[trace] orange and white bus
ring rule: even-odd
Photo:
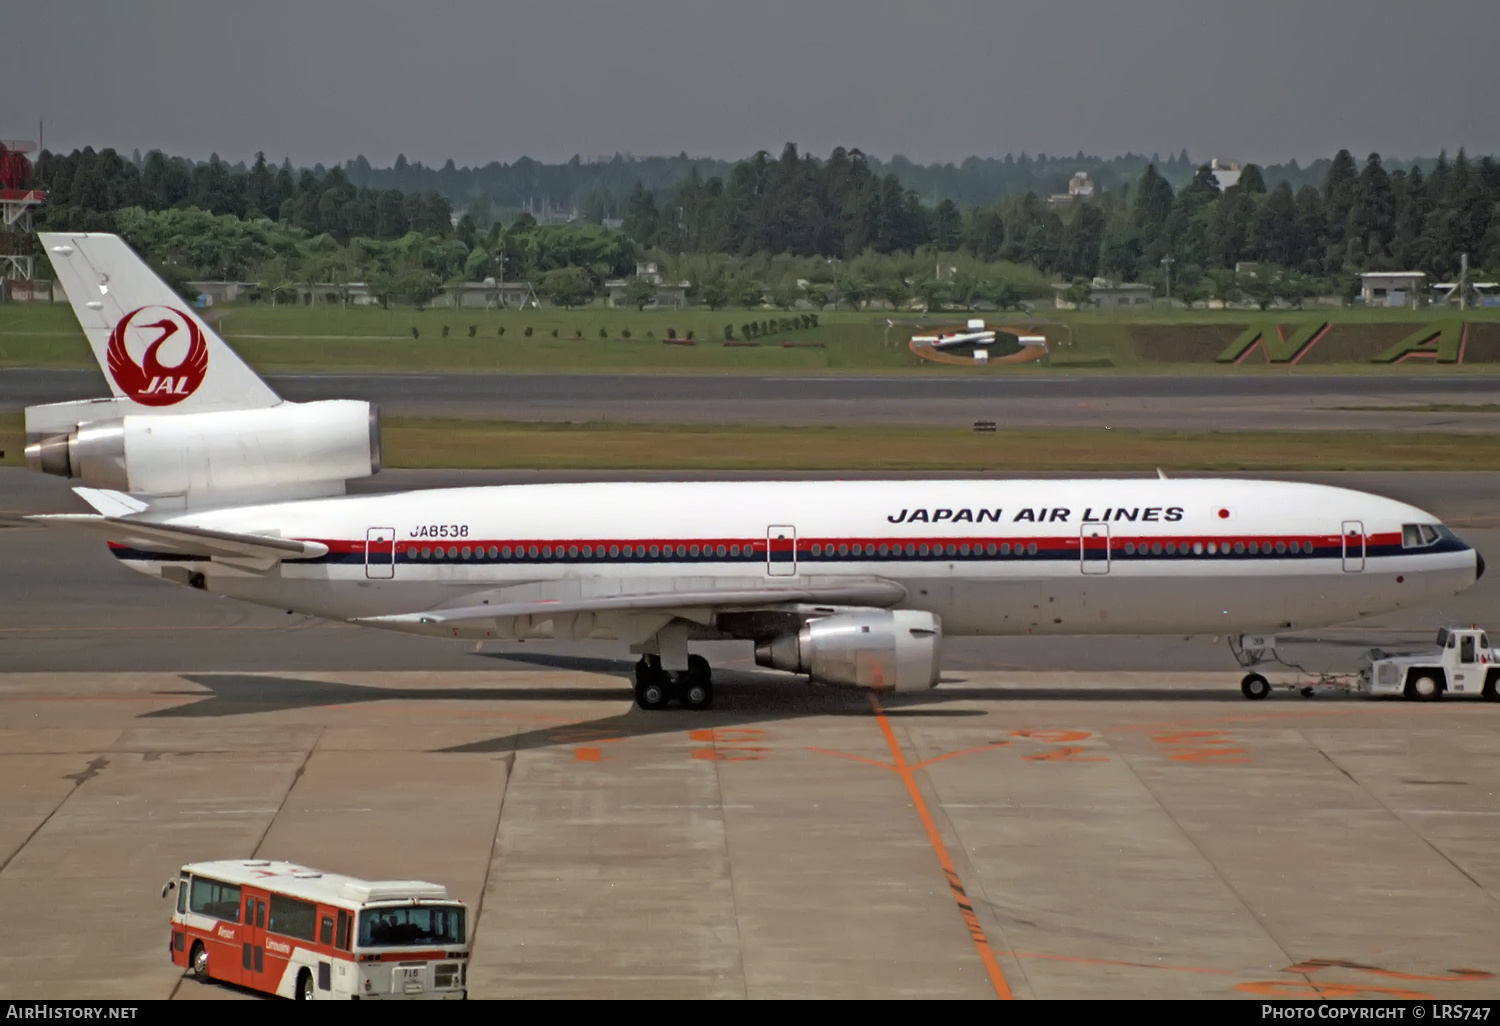
[[[300,1000],[327,999],[465,999],[468,952],[465,904],[451,898],[444,886],[420,881],[366,881],[288,863],[262,860],[229,860],[187,864],[162,891],[177,890],[170,945],[171,960],[203,981],[213,979]]]

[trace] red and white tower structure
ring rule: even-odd
[[[33,142],[0,139],[0,279],[30,282],[34,277],[35,268],[33,222],[33,213],[46,199],[46,192],[40,188],[32,188],[32,165],[26,155],[37,148]]]

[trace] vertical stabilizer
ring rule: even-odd
[[[38,233],[50,261],[113,393],[124,405],[141,407],[137,412],[185,413],[270,407],[282,401],[198,315],[118,235],[95,233]]]

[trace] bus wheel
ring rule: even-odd
[[[303,1001],[315,1000],[315,993],[312,975],[309,970],[303,969],[298,976],[296,996],[296,1000]]]
[[[190,969],[194,977],[200,981],[206,982],[209,978],[209,956],[204,945],[200,942],[195,942],[190,955]]]

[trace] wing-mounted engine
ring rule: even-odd
[[[378,410],[368,402],[343,400],[280,404],[263,408],[190,413],[125,412],[139,406],[104,399],[27,408],[27,465],[33,470],[76,479],[89,486],[148,496],[183,496],[191,506],[216,499],[285,498],[342,493],[345,480],[370,476],[379,471],[381,458]]]
[[[903,692],[927,690],[935,686],[939,679],[942,634],[940,618],[926,611],[869,609],[848,611],[807,621],[798,632],[784,634],[756,646],[755,657],[757,664],[809,675],[813,681]]]

